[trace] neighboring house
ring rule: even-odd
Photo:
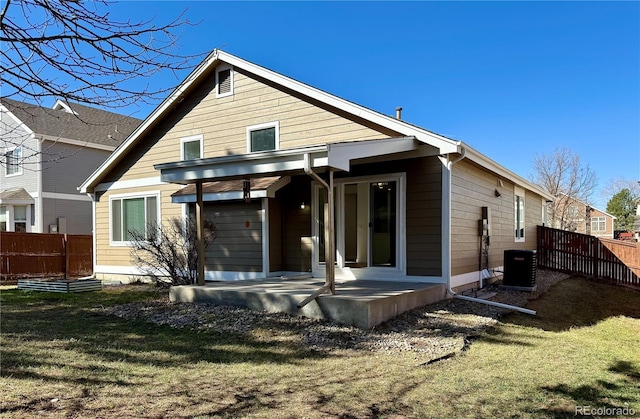
[[[551,226],[558,229],[592,235],[597,237],[610,238],[614,238],[614,221],[616,217],[590,205],[576,198],[573,198],[566,195],[562,195],[556,198],[555,206],[557,211],[556,218],[551,220]]]
[[[329,198],[323,182],[334,183],[336,277],[440,282],[458,286],[477,283],[486,272],[479,265],[481,246],[479,227],[484,207],[489,208],[488,268],[501,268],[505,249],[536,249],[536,226],[543,223],[546,203],[552,196],[465,144],[363,107],[216,49],[181,84],[80,187],[95,199],[95,271],[98,278],[125,278],[142,273],[132,266],[128,231],[134,228],[144,230],[149,222],[193,213],[199,197],[204,201],[204,214],[217,225],[217,238],[206,254],[206,280],[256,279],[305,272],[321,277],[325,274],[325,218],[321,215]]]
[[[81,234],[93,234],[91,198],[77,190],[80,183],[99,166],[141,121],[137,119],[81,105],[57,101],[52,108],[46,108],[6,98],[0,98],[0,184],[0,231],[51,232]]]

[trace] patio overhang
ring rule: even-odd
[[[325,292],[335,294],[335,267],[333,263],[335,252],[332,245],[335,241],[334,223],[333,174],[337,171],[350,171],[352,164],[374,162],[440,154],[440,149],[420,141],[413,136],[326,144],[322,145],[218,157],[174,162],[154,165],[155,169],[160,171],[161,181],[179,184],[195,184],[196,219],[198,235],[198,285],[204,285],[204,270],[203,221],[202,217],[204,201],[203,185],[212,182],[227,182],[241,180],[249,181],[259,178],[282,176],[309,175],[327,190],[327,202],[324,209],[325,229],[325,241],[330,245],[325,247],[326,273],[325,285],[301,302],[297,307],[302,307]],[[316,173],[328,172],[328,179],[324,179]]]
[[[352,163],[357,160],[422,151],[433,155],[438,154],[438,150],[421,142],[414,137],[394,138],[325,144],[316,146],[244,154],[158,164],[153,167],[159,171],[163,182],[186,184],[201,182],[244,179],[272,176],[304,175],[306,158],[312,170],[322,172],[329,170],[338,171],[349,171]]]

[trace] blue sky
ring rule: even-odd
[[[530,178],[532,157],[566,145],[596,171],[601,187],[614,178],[640,179],[640,2],[247,2],[127,1],[113,5],[113,16],[137,19],[155,17],[158,23],[170,20],[186,8],[186,18],[200,24],[183,28],[181,53],[189,54],[217,48],[377,111],[392,115],[397,106],[403,106],[403,119],[443,135],[463,141],[525,178]],[[596,192],[593,203],[602,208],[606,207],[606,199]],[[143,118],[153,107],[127,110]],[[175,79],[159,77],[154,81],[175,83]]]

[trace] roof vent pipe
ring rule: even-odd
[[[401,120],[402,118],[401,116],[403,108],[401,107],[396,107],[396,119]]]

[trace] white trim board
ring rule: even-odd
[[[229,281],[246,280],[265,279],[263,272],[251,272],[229,271],[205,271],[205,280],[212,281]],[[95,265],[95,274],[103,275],[107,275],[111,274],[116,275],[146,275],[146,273],[137,267],[133,266],[113,265]]]

